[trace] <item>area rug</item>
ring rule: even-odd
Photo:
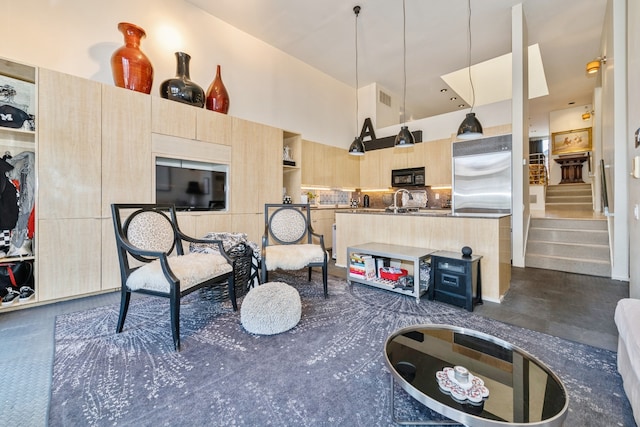
[[[230,303],[211,302],[206,291],[196,292],[184,299],[181,308],[182,351],[174,352],[170,331],[167,299],[148,297],[136,298],[131,304],[123,333],[115,334],[118,306],[110,306],[59,316],[56,321],[55,350],[49,419],[50,426],[98,425],[103,426],[381,426],[394,425],[390,412],[389,374],[384,364],[382,351],[385,339],[394,330],[411,325],[429,323],[450,324],[475,329],[511,342],[539,358],[559,375],[569,392],[570,404],[565,426],[634,426],[632,411],[622,389],[621,377],[617,374],[615,353],[502,323],[441,303],[429,301],[424,296],[419,304],[413,298],[329,277],[329,299],[324,299],[321,284],[306,282],[303,272],[292,274],[272,274],[272,279],[289,283],[299,291],[302,299],[302,319],[296,327],[282,334],[270,336],[251,335],[242,329],[239,312],[233,312]],[[437,416],[398,388],[395,392],[396,415],[401,418],[422,419]]]

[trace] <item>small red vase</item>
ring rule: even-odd
[[[122,22],[118,24],[118,30],[122,32],[124,36],[125,45],[116,50],[111,57],[111,65],[114,82],[116,86],[148,94],[151,92],[153,80],[153,68],[150,61],[146,56],[139,48],[140,44],[140,40],[146,36],[145,30],[133,24]]]
[[[230,100],[228,93],[221,79],[221,70],[220,65],[217,65],[217,70],[215,78],[207,90],[206,103],[206,108],[210,110],[225,114],[229,113],[228,112]]]

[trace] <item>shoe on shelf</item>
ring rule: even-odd
[[[19,301],[21,302],[25,302],[29,300],[34,297],[35,291],[31,287],[27,286],[23,286],[20,288],[19,297]]]
[[[21,293],[11,288],[6,288],[7,292],[7,293],[2,299],[2,306],[7,306],[12,304],[19,298],[20,294]]]

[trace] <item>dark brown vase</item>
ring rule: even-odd
[[[118,29],[124,34],[125,45],[116,50],[111,57],[111,64],[114,82],[116,86],[148,94],[151,92],[153,81],[153,68],[151,63],[144,53],[139,48],[140,44],[140,40],[146,36],[145,30],[131,23],[122,22],[118,24]]]
[[[190,80],[189,67],[191,56],[183,52],[176,52],[177,66],[176,77],[171,79],[165,80],[160,87],[160,93],[161,97],[171,100],[199,107],[204,107],[205,101],[205,94],[203,89],[197,84]]]
[[[230,100],[226,89],[221,78],[221,70],[220,65],[217,65],[217,70],[215,78],[209,87],[207,92],[206,103],[206,108],[210,110],[225,114],[229,113],[228,112]]]

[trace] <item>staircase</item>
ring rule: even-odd
[[[547,187],[545,203],[546,208],[554,210],[557,209],[566,209],[584,211],[593,211],[591,184],[581,183],[579,184],[572,184],[550,185]]]
[[[561,212],[566,212],[569,217],[571,211],[592,211],[591,188],[589,184],[562,184],[548,187],[546,202],[546,209],[554,211],[554,217],[540,218],[532,218],[529,229],[525,260],[525,266],[546,269],[604,277],[611,277],[611,271],[607,218],[562,218]]]

